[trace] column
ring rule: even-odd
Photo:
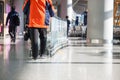
[[[67,14],[67,0],[61,0],[60,3],[58,13],[59,11],[60,16],[59,17],[63,18],[64,20]],[[58,0],[58,1],[59,1],[60,0]]]
[[[73,15],[73,14],[72,1],[73,0],[67,0],[67,15],[68,15],[71,22]]]
[[[112,43],[113,37],[113,6],[114,0],[91,0],[89,1],[88,2],[88,17],[87,32],[87,41],[90,43],[106,43],[106,42],[108,43]]]
[[[16,11],[19,13],[20,17],[20,26],[18,26],[18,27],[17,30],[18,28],[17,32],[20,36],[23,32],[24,26],[24,18],[22,8],[24,1],[25,0],[14,0],[14,4],[16,7]]]

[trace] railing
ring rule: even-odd
[[[62,18],[54,17],[53,17],[49,28],[48,35],[48,48],[52,56],[58,49],[59,49],[65,46],[66,46],[67,42],[67,22],[66,21],[61,19]]]

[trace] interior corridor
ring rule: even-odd
[[[102,45],[104,46],[98,45],[87,45],[85,40],[81,40],[78,38],[69,38],[68,41],[68,46],[61,49],[57,51],[55,55],[51,57],[46,57],[48,58],[34,60],[29,57],[30,42],[24,42],[23,39],[24,38],[18,37],[15,45],[10,42],[10,40],[8,36],[4,41],[1,37],[0,42],[0,80],[120,80],[120,75],[119,77],[120,71],[120,45],[113,45],[115,46],[109,45]]]

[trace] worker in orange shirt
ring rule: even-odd
[[[30,29],[31,43],[32,53],[33,59],[37,59],[38,54],[39,54],[41,58],[45,53],[46,55],[47,50],[46,50],[47,34],[47,29],[49,25],[49,21],[45,19],[47,18],[48,20],[50,16],[51,17],[55,15],[53,14],[52,16],[48,14],[49,15],[45,15],[47,14],[46,10],[47,12],[46,8],[47,10],[46,5],[46,1],[49,5],[50,3],[50,6],[54,13],[54,8],[52,4],[52,0],[25,0],[23,7],[23,12],[26,13],[27,13],[28,19],[28,26]],[[40,45],[39,43],[40,48],[40,52],[39,53],[38,44],[38,33],[39,31]]]

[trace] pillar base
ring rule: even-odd
[[[112,40],[108,40],[100,39],[87,39],[87,44],[112,44],[114,42]]]

